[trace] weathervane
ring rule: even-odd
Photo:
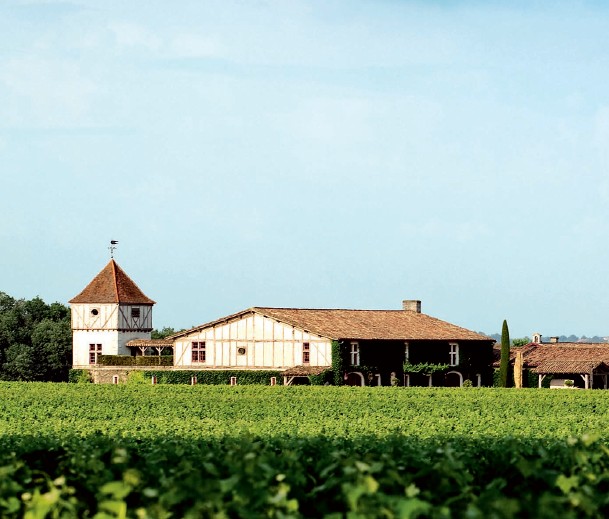
[[[114,250],[117,248],[118,241],[116,240],[111,240],[110,242],[110,246],[108,247],[109,251],[110,249],[111,259],[113,259]]]

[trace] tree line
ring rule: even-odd
[[[72,361],[72,338],[69,307],[59,303],[46,304],[39,296],[30,300],[16,299],[0,291],[0,380],[43,381],[67,381]]]

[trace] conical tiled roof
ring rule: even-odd
[[[133,304],[152,305],[156,303],[144,294],[130,277],[120,268],[116,262],[112,259],[104,268],[87,286],[82,292],[69,301],[71,303],[116,303]]]

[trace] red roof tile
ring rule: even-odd
[[[282,375],[287,376],[299,376],[318,375],[322,373],[327,370],[332,368],[328,366],[301,366],[295,366],[287,369],[282,372]]]
[[[82,292],[69,301],[71,303],[119,303],[131,304],[152,305],[156,302],[147,297],[143,293],[131,278],[120,268],[116,262],[112,259],[104,268],[87,286]]]
[[[513,362],[517,351],[522,351],[524,366],[537,373],[587,373],[598,368],[603,364],[609,365],[609,343],[568,343],[530,343],[522,347],[510,348],[510,361]],[[499,367],[500,348],[494,347],[495,359],[494,366]]]
[[[395,340],[454,340],[495,341],[486,336],[429,316],[425,314],[402,310],[356,310],[334,309],[306,309],[254,307],[249,309],[177,334],[171,337],[183,336],[193,331],[215,326],[228,321],[239,319],[249,313],[256,313],[330,339]]]
[[[173,341],[168,339],[132,339],[126,343],[126,347],[173,347]]]

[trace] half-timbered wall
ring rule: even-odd
[[[252,312],[230,322],[225,322],[194,332],[187,336],[176,339],[174,346],[174,365],[179,366],[218,368],[281,368],[301,365],[320,366],[331,366],[331,340],[274,320]],[[193,362],[192,343],[205,343],[205,362]],[[303,363],[303,343],[309,343],[309,363]]]
[[[131,351],[124,344],[133,339],[147,339],[151,338],[152,320],[152,305],[95,304],[71,304],[71,319],[73,334],[73,367],[77,368],[90,366],[89,362],[90,344],[101,344],[101,353],[105,355],[130,355]]]

